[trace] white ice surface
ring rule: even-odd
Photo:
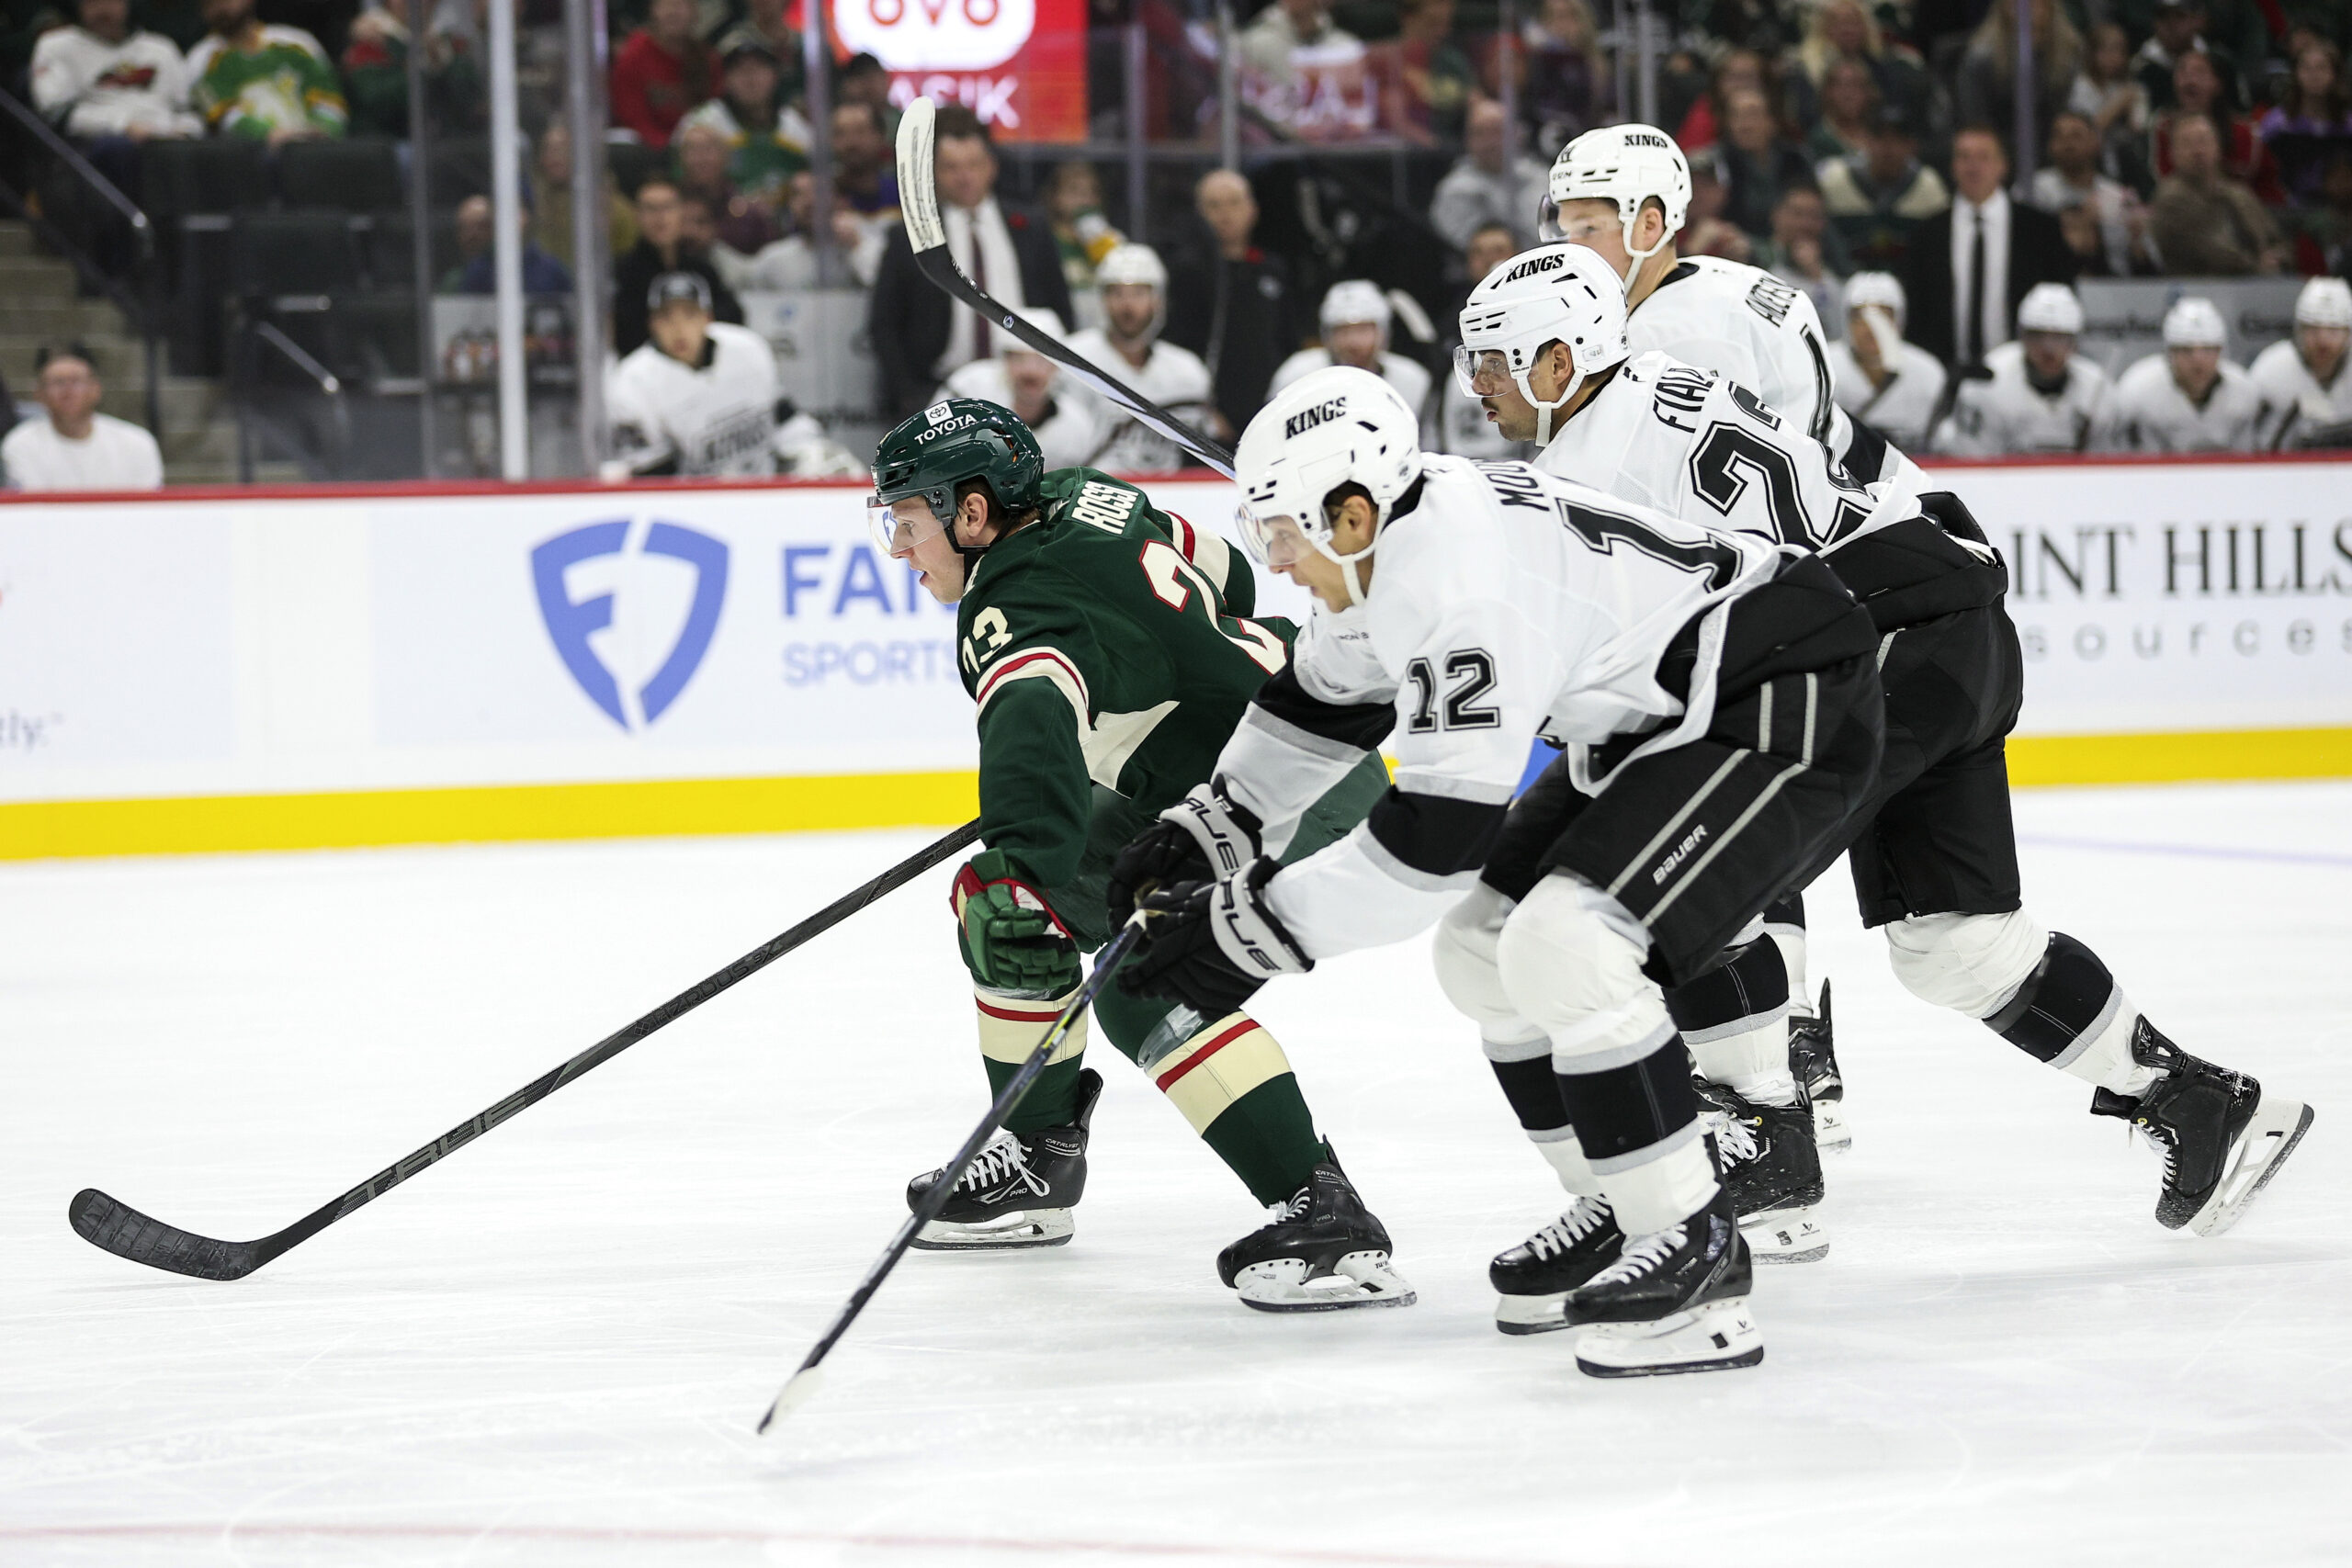
[[[1856,1147],[1832,1168],[1830,1258],[1763,1274],[1754,1299],[1770,1353],[1758,1371],[1611,1384],[1577,1374],[1567,1336],[1498,1337],[1482,1265],[1559,1201],[1414,945],[1330,964],[1261,998],[1320,1115],[1422,1293],[1414,1308],[1285,1319],[1244,1311],[1214,1279],[1214,1252],[1260,1216],[1167,1105],[1106,1046],[1092,1177],[1072,1246],[1012,1257],[910,1257],[831,1361],[830,1386],[767,1441],[750,1425],[899,1222],[904,1179],[944,1159],[979,1110],[981,1080],[937,873],[240,1283],[203,1283],[146,1271],[92,1250],[66,1229],[66,1199],[92,1183],[175,1223],[233,1238],[276,1229],[911,850],[916,833],[8,865],[0,875],[0,1557],[2,1564],[1110,1564],[1137,1562],[1648,1565],[2343,1562],[2352,1551],[2352,784],[2036,793],[2018,799],[2030,899],[2048,923],[2087,938],[2176,1039],[2320,1107],[2312,1136],[2234,1235],[2203,1243],[2154,1224],[2154,1161],[2085,1109],[2088,1090],[1900,992],[1836,885],[1815,897],[1816,972],[1833,976]]]

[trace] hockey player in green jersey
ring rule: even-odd
[[[1107,941],[1134,893],[1110,885],[1114,857],[1164,810],[1192,799],[1210,837],[1226,809],[1204,781],[1260,683],[1286,662],[1291,624],[1253,622],[1254,579],[1222,540],[1154,507],[1144,491],[1087,468],[1046,471],[1035,437],[1010,410],[979,400],[951,399],[912,416],[884,437],[875,461],[874,531],[884,550],[911,566],[935,599],[958,604],[958,669],[978,707],[982,851],[959,871],[952,896],[962,957],[974,980],[980,1044],[992,1089],[1006,1083],[1081,982],[1081,955]],[[1414,1294],[1390,1266],[1389,1242],[1322,1141],[1282,1047],[1243,1010],[1209,1019],[1183,1005],[1131,997],[1113,986],[1097,996],[1093,1021],[1148,1075],[1259,1201],[1276,1210],[1271,1223],[1220,1254],[1219,1274],[1251,1307],[1285,1312],[1409,1303]],[[1090,1119],[1102,1080],[1081,1062],[1088,1034],[1081,1020],[989,1146],[964,1172],[943,1214],[913,1245],[937,1250],[1041,1247],[1068,1242],[1084,1184]],[[1374,757],[1319,801],[1289,848],[1300,857],[1345,834],[1385,789],[1385,775]],[[911,1203],[951,1172],[932,1171],[909,1185]]]

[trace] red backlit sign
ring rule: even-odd
[[[832,0],[834,34],[845,50],[873,53],[892,73],[892,100],[902,105],[919,95],[971,107],[1001,141],[1055,142],[1083,141],[1087,128],[1084,0]]]

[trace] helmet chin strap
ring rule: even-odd
[[[1657,242],[1645,250],[1634,248],[1634,237],[1643,206],[1637,201],[1631,215],[1624,214],[1621,206],[1621,224],[1623,245],[1630,259],[1621,279],[1630,297],[1636,276],[1644,264],[1665,248],[1676,237],[1673,231],[1666,231]]]
[[[1526,370],[1513,372],[1513,379],[1522,395],[1537,413],[1537,421],[1534,440],[1539,448],[1547,446],[1553,435],[1555,416],[1573,400],[1587,378],[1588,372],[1578,364],[1557,399],[1547,402],[1539,398],[1532,389]]]

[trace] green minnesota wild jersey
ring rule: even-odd
[[[1008,854],[1042,887],[1065,883],[1077,870],[1085,849],[1092,785],[1113,790],[1148,818],[1207,778],[1258,687],[1286,662],[1292,624],[1247,620],[1256,589],[1248,567],[1219,537],[1155,508],[1144,491],[1091,468],[1059,468],[1045,476],[1043,515],[981,555],[958,608],[959,670],[979,709],[981,839]]]
[[[310,128],[328,137],[344,135],[348,113],[338,79],[314,38],[299,28],[272,25],[262,27],[251,50],[226,43],[217,35],[209,36],[190,54],[191,103],[212,132],[261,140],[276,130]]]

